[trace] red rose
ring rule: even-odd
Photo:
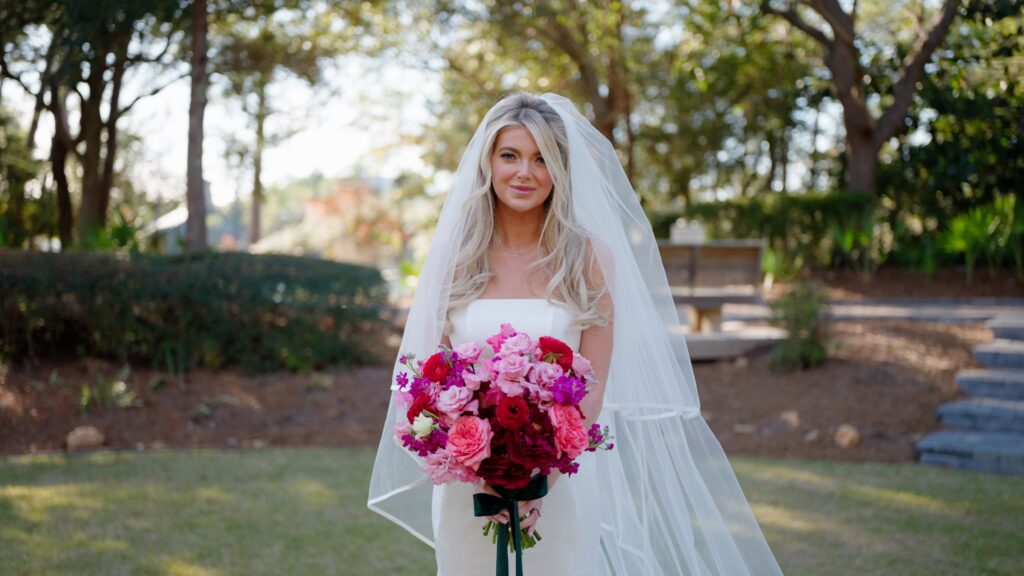
[[[433,382],[443,382],[451,369],[440,352],[433,355],[424,363],[423,369],[423,376]]]
[[[420,394],[414,401],[407,413],[408,422],[412,423],[419,414],[430,405],[431,398],[429,394]]]
[[[567,344],[555,338],[544,336],[539,339],[540,357],[542,361],[553,363],[557,363],[565,372],[571,369],[573,360],[573,351]]]
[[[506,396],[499,401],[496,412],[496,417],[498,422],[501,427],[512,430],[518,430],[529,418],[529,407],[526,401],[520,397],[510,397]]]
[[[477,471],[478,475],[491,485],[513,490],[523,488],[529,484],[533,468],[527,468],[511,460],[507,456],[499,455],[493,455],[483,461]]]
[[[553,443],[549,428],[548,434],[540,435],[532,435],[522,432],[514,432],[510,434],[507,446],[508,457],[511,461],[520,465],[529,470],[540,469],[540,474],[547,474],[551,467],[558,460],[558,449]]]

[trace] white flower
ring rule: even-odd
[[[431,433],[434,427],[434,420],[430,416],[421,413],[413,420],[412,428],[414,435],[418,438],[425,438]]]

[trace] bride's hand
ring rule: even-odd
[[[520,519],[520,528],[527,531],[528,534],[532,536],[535,529],[535,525],[539,520],[542,514],[543,498],[533,500],[520,502],[518,504]]]
[[[520,523],[520,528],[526,530],[532,536],[534,530],[534,526],[542,514],[543,498],[534,500],[518,502],[518,507],[521,520]],[[487,517],[490,520],[502,524],[508,524],[510,520],[507,509],[498,514]],[[485,483],[482,488],[483,492],[496,496],[500,496],[489,484]]]

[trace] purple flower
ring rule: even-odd
[[[395,379],[397,384],[398,384],[399,388],[403,389],[408,386],[408,375],[404,372],[397,374]]]
[[[405,448],[415,452],[421,457],[425,457],[430,454],[445,446],[449,435],[440,429],[435,428],[428,436],[422,439],[418,439],[412,434],[405,434],[401,436],[402,443]]]
[[[562,376],[551,386],[551,391],[554,401],[560,404],[574,406],[578,405],[587,392],[585,383],[573,376]]]

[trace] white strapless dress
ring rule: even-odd
[[[580,467],[579,473],[558,480],[544,500],[543,515],[535,527],[543,539],[534,548],[524,551],[524,571],[531,576],[592,576],[603,574],[603,563],[600,558],[600,497],[591,453],[585,451],[578,460]],[[496,549],[490,538],[482,536],[482,528],[487,520],[473,516],[473,495],[479,488],[471,484],[456,483],[433,487],[432,515],[438,576],[486,576],[494,573]],[[545,335],[559,338],[575,350],[579,350],[581,331],[569,326],[578,311],[540,299],[479,299],[452,315],[452,333],[450,339],[454,346],[471,340],[481,344],[486,358],[493,354],[485,340],[499,331],[501,323],[510,323],[517,331],[526,333],[535,339]],[[510,554],[509,569],[514,569],[515,556]]]

